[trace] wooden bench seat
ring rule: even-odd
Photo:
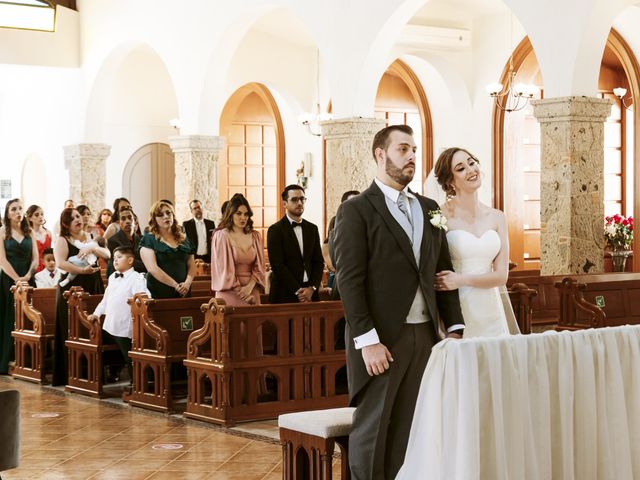
[[[55,330],[57,288],[34,288],[25,283],[12,287],[15,305],[15,328],[12,334],[15,344],[15,365],[12,372],[13,377],[38,383],[46,383],[46,375],[50,372]]]
[[[188,354],[184,364],[187,368],[189,392],[185,416],[230,426],[240,421],[276,418],[280,413],[346,406],[348,402],[346,379],[346,352],[335,348],[344,314],[341,301],[233,307],[227,307],[222,300],[213,298],[203,307],[206,322],[201,329],[192,333],[188,341]]]
[[[567,277],[556,285],[560,293],[561,303],[560,317],[557,330],[571,330],[615,326],[630,324],[640,324],[640,310],[635,303],[636,299],[640,298],[640,273],[617,273],[613,274],[588,275]]]
[[[118,351],[118,347],[113,343],[105,342],[106,335],[102,328],[103,318],[94,321],[87,319],[102,299],[103,294],[91,295],[86,292],[79,286],[75,286],[63,293],[68,302],[69,316],[68,338],[65,343],[68,351],[68,380],[64,390],[102,399],[105,395],[103,388],[105,383],[104,362],[104,352]]]
[[[349,407],[284,414],[278,417],[279,432],[282,449],[282,468],[284,480],[308,479],[313,480],[332,480],[332,468],[333,454],[336,443],[341,449],[341,480],[350,480],[350,473],[348,455],[348,440],[352,425],[352,421],[355,408]]]
[[[181,365],[187,354],[187,339],[193,331],[201,328],[204,323],[204,313],[201,306],[209,301],[210,297],[197,297],[174,299],[152,299],[143,294],[136,294],[129,302],[132,308],[133,328],[132,348],[129,354],[133,364],[133,381],[132,392],[127,398],[130,404],[144,408],[164,412],[169,412],[175,409],[174,400],[175,395],[172,386],[172,370],[176,364]]]

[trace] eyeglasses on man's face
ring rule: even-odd
[[[292,203],[299,203],[299,202],[304,204],[307,200],[307,198],[303,196],[299,197],[290,197],[289,200]]]

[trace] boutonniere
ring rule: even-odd
[[[435,228],[444,230],[445,232],[448,230],[447,223],[447,218],[443,215],[441,209],[436,209],[438,210],[433,210],[428,212],[430,218],[430,222]]]

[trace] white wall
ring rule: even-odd
[[[0,65],[0,179],[11,179],[13,187],[12,197],[22,197],[20,189],[23,163],[29,155],[35,154],[41,158],[46,166],[39,174],[46,178],[47,191],[46,195],[47,201],[43,207],[51,225],[55,224],[54,217],[58,215],[69,192],[68,172],[65,168],[63,150],[64,145],[78,143],[81,139],[81,119],[83,115],[83,107],[76,94],[81,88],[80,73],[78,69],[13,65]],[[30,203],[30,199],[26,198],[24,203]]]

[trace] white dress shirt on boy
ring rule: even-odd
[[[137,293],[146,293],[150,298],[151,295],[146,286],[146,279],[144,275],[131,268],[123,273],[115,272],[110,275],[107,286],[102,300],[97,306],[93,314],[98,316],[105,315],[105,320],[102,328],[113,336],[132,338],[132,319],[130,306],[126,301]]]

